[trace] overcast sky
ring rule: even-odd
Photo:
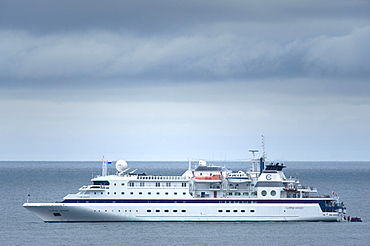
[[[363,0],[289,1],[252,1],[230,0],[226,1],[160,0],[127,1],[117,0],[54,1],[48,0],[29,1],[2,0],[0,6],[0,160],[100,160],[103,155],[110,160],[185,160],[189,158],[213,160],[239,160],[251,158],[248,149],[261,149],[261,135],[265,136],[266,153],[271,160],[324,161],[370,160],[370,1]]]

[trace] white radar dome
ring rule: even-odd
[[[127,169],[128,165],[126,161],[124,160],[118,160],[115,165],[117,170],[117,171],[121,172]]]

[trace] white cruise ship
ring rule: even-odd
[[[70,194],[65,197],[62,202],[50,203],[25,203],[23,206],[46,222],[76,222],[141,221],[341,221],[345,219],[345,207],[336,195],[318,196],[315,188],[301,185],[298,179],[286,177],[283,172],[284,164],[272,163],[265,165],[265,158],[256,156],[252,159],[250,170],[233,172],[224,167],[209,165],[204,161],[199,161],[195,168],[189,160],[189,169],[181,176],[158,176],[129,172],[127,163],[122,160],[116,162],[117,175],[107,175],[107,164],[104,160],[102,175],[92,179],[92,184],[81,187],[77,194]],[[256,151],[252,151],[254,156]]]

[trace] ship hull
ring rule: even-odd
[[[236,221],[338,221],[342,220],[343,214],[339,212],[323,212],[318,204],[291,203],[287,204],[282,203],[266,204],[252,204],[225,203],[221,204],[217,203],[200,203],[196,204],[188,203],[156,203],[152,204],[144,203],[127,203],[123,204],[115,203],[103,203],[99,204],[87,203],[25,203],[23,206],[30,211],[46,222],[113,222],[136,221],[200,221],[204,222],[219,221],[229,222]]]

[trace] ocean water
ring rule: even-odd
[[[303,185],[309,185],[317,188],[320,194],[329,194],[334,191],[347,206],[347,215],[356,216],[363,218],[363,223],[295,222],[214,222],[210,223],[200,222],[128,222],[106,223],[44,223],[21,205],[27,200],[28,189],[30,194],[30,202],[47,202],[60,201],[67,193],[76,193],[79,187],[90,183],[90,179],[95,176],[101,174],[101,163],[97,162],[0,162],[0,183],[2,187],[0,199],[0,229],[0,245],[142,245],[284,245],[370,245],[370,200],[369,196],[370,168],[370,162],[286,162],[287,167],[285,171],[285,175],[298,177]],[[181,175],[187,168],[187,162],[128,162],[132,169],[137,168],[139,173],[162,175]],[[216,164],[224,165],[233,170],[248,169],[250,164],[243,162],[224,162]],[[114,174],[114,164],[108,170]]]

